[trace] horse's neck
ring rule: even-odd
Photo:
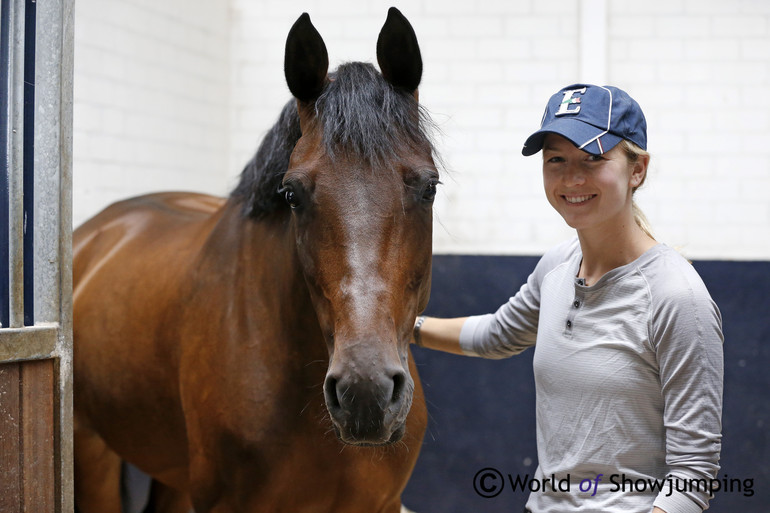
[[[287,220],[278,215],[257,221],[243,216],[241,206],[229,201],[224,208],[204,250],[206,254],[205,258],[225,293],[221,299],[227,306],[231,321],[247,332],[242,334],[248,338],[261,337],[266,333],[290,338],[295,344],[308,344],[310,348],[297,348],[314,354],[320,346],[325,356],[326,351],[304,277],[300,269],[294,240]]]

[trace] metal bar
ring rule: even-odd
[[[23,213],[23,310],[25,327],[34,325],[34,314],[35,288],[34,271],[35,253],[34,242],[35,220],[34,212],[35,186],[35,98],[36,26],[36,0],[26,0],[25,14],[24,75],[23,95],[24,99],[23,112],[23,201],[22,205]]]
[[[0,328],[9,326],[10,314],[10,290],[9,211],[9,158],[8,154],[9,146],[8,142],[9,128],[10,100],[9,92],[10,86],[10,53],[12,37],[11,24],[12,15],[11,6],[11,0],[0,0],[0,164]]]
[[[56,19],[60,27],[58,87],[59,95],[59,254],[59,325],[57,350],[59,357],[57,371],[59,388],[56,398],[57,421],[56,449],[57,495],[56,513],[74,513],[74,453],[72,436],[73,416],[73,358],[72,301],[72,180],[74,37],[74,0],[61,0],[56,3]]]
[[[56,0],[42,2],[38,0],[36,6],[37,31],[36,35],[34,147],[34,201],[33,224],[27,218],[27,228],[32,224],[34,231],[34,263],[25,262],[25,271],[32,267],[34,271],[34,323],[60,322],[59,308],[60,268],[61,260],[59,250],[60,233],[59,213],[62,182],[61,167],[61,118],[60,114],[61,90],[60,59],[62,40],[61,4]],[[25,297],[30,291],[27,282],[25,284]],[[29,312],[29,305],[25,305],[25,318]],[[25,178],[25,186],[30,186],[29,178]],[[30,255],[25,247],[25,258]],[[29,196],[25,190],[25,200]]]
[[[10,27],[7,36],[8,44],[8,89],[6,158],[7,164],[9,209],[8,220],[9,282],[9,296],[8,300],[9,314],[8,325],[12,328],[24,326],[23,295],[24,288],[23,277],[23,126],[23,117],[24,39],[24,0],[12,0],[9,4],[8,14]]]

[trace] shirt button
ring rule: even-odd
[[[575,300],[573,304],[574,308],[579,308],[580,304],[580,301],[579,300]]]
[[[568,320],[566,324],[568,329],[570,329],[572,327],[572,323],[571,320]]]

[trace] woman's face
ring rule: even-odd
[[[579,230],[621,228],[630,222],[633,226],[632,190],[641,183],[646,171],[647,160],[641,159],[635,163],[630,163],[621,144],[616,145],[613,149],[599,156],[595,156],[579,149],[565,138],[556,134],[547,134],[543,147],[543,172],[545,192],[549,202],[571,227]]]

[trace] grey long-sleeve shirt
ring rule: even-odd
[[[534,513],[595,512],[649,513],[654,505],[670,513],[697,513],[708,507],[710,479],[716,479],[721,443],[721,419],[723,372],[721,315],[696,271],[679,253],[662,244],[657,245],[630,264],[612,270],[590,287],[576,278],[582,257],[576,237],[545,254],[518,293],[495,313],[469,318],[463,326],[460,343],[466,354],[491,358],[509,357],[534,345],[538,463],[536,478],[562,484],[555,491],[550,485],[531,493],[527,505]]]

